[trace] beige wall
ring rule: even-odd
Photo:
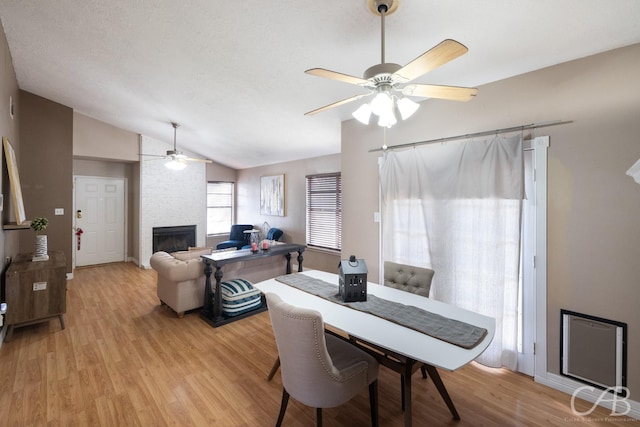
[[[11,56],[1,22],[0,24],[0,133],[10,141],[19,160],[20,156],[19,119],[19,92]],[[15,221],[14,205],[12,199],[6,164],[4,157],[4,151],[0,150],[0,160],[2,167],[2,173],[0,177],[1,192],[3,196],[2,211],[2,225]],[[19,253],[19,233],[25,231],[5,231],[0,228],[0,261],[3,272],[6,265],[5,257],[12,257]],[[12,119],[9,110],[10,98],[14,101],[14,114]]]
[[[306,175],[324,173],[339,172],[341,165],[339,154],[282,163],[256,168],[246,169],[238,171],[237,192],[237,223],[246,223],[261,227],[266,220],[271,227],[276,227],[282,229],[284,233],[282,241],[301,244],[306,244]],[[260,215],[260,176],[285,174],[285,217]],[[336,272],[340,258],[338,254],[307,249],[304,254],[303,267],[325,271]]]
[[[20,91],[20,158],[19,162],[20,178],[26,216],[28,220],[38,217],[45,217],[49,219],[49,224],[45,233],[48,237],[48,247],[49,251],[58,250],[64,252],[67,262],[67,272],[72,272],[72,146],[73,112],[70,108],[25,91]],[[34,251],[35,233],[31,230],[20,231],[20,253],[29,253]],[[64,209],[64,215],[54,215],[56,207]]]
[[[467,104],[434,100],[425,101],[415,116],[387,131],[387,145],[394,145],[557,119],[574,121],[570,124],[535,130],[535,135],[550,135],[548,162],[548,241],[547,362],[550,373],[559,373],[560,308],[564,308],[627,323],[629,328],[628,357],[628,386],[633,390],[640,390],[640,342],[637,338],[640,327],[640,286],[638,282],[640,275],[640,186],[624,173],[640,156],[640,44],[552,67],[480,87],[478,96]],[[344,195],[343,234],[343,253],[355,253],[367,260],[369,271],[378,270],[378,229],[372,214],[378,209],[377,154],[367,150],[383,146],[383,131],[375,126],[365,127],[352,120],[342,124],[342,171]]]
[[[213,163],[207,164],[206,171],[206,177],[208,182],[210,181],[237,182],[237,170],[220,164],[215,162],[211,162]]]
[[[139,138],[138,134],[124,130],[76,112],[74,112],[73,141],[73,154],[74,158],[81,158],[85,157],[112,160],[135,162],[139,161]]]

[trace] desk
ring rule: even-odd
[[[357,342],[365,343],[384,350],[385,354],[377,353],[380,363],[395,370],[401,374],[403,381],[403,392],[405,404],[405,426],[410,427],[412,423],[411,406],[411,375],[421,364],[426,364],[426,369],[455,419],[459,419],[457,412],[438,373],[437,368],[454,371],[475,359],[488,347],[495,333],[495,319],[437,301],[410,293],[368,282],[368,293],[381,298],[413,306],[486,329],[487,334],[478,345],[471,349],[459,347],[364,312],[354,310],[284,284],[274,279],[270,279],[253,285],[264,293],[273,292],[292,305],[316,310],[321,313],[326,324],[345,332]],[[310,271],[303,274],[337,285],[339,275],[320,271]]]
[[[291,268],[290,261],[292,252],[298,252],[298,272],[302,272],[302,264],[303,258],[302,253],[307,246],[302,245],[285,243],[273,245],[267,250],[260,250],[254,253],[249,249],[219,252],[208,255],[201,255],[205,265],[204,272],[206,277],[204,295],[204,306],[200,313],[202,318],[209,322],[214,327],[221,326],[225,324],[251,315],[266,310],[266,305],[263,300],[262,306],[253,311],[236,316],[230,317],[224,316],[222,310],[222,299],[219,290],[223,275],[221,268],[227,264],[276,256],[284,256],[287,262],[286,267],[286,274],[291,274]],[[215,286],[212,299],[212,286],[211,275],[214,269]]]

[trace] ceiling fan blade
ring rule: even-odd
[[[468,101],[475,97],[478,91],[478,88],[473,88],[449,86],[432,85],[422,84],[412,84],[405,86],[402,90],[402,94],[409,96],[418,96],[432,98],[444,99],[458,101]]]
[[[368,96],[368,94],[364,94],[366,95],[358,95],[338,101],[333,103],[305,113],[305,115],[313,115],[322,112],[326,110],[346,104],[357,100],[363,97]]]
[[[183,159],[186,160],[196,162],[208,163],[212,163],[212,161],[208,159],[193,158],[187,157]]]
[[[432,70],[439,67],[464,54],[468,51],[467,47],[454,40],[447,39],[442,42],[415,59],[397,71],[392,76],[393,80],[399,83],[411,81]]]
[[[363,86],[372,84],[367,80],[357,77],[333,71],[321,68],[314,68],[305,71],[305,73],[312,75],[329,79],[341,81],[347,83]]]
[[[169,156],[172,160],[177,161],[191,161],[195,162],[212,163],[212,161],[207,159],[189,157],[184,154],[181,152],[175,152]]]

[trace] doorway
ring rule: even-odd
[[[75,205],[74,220],[74,244],[75,266],[84,266],[125,261],[125,246],[126,204],[125,193],[126,183],[125,178],[112,178],[78,176],[74,177],[74,201]]]

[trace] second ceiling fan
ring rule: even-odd
[[[177,170],[182,170],[187,166],[187,162],[193,162],[212,163],[212,160],[190,157],[187,156],[177,149],[177,128],[181,126],[173,121],[171,124],[174,130],[173,145],[173,150],[167,150],[166,155],[144,154],[141,155],[145,156],[157,157],[169,160],[164,164],[168,169]]]
[[[308,74],[357,85],[370,90],[368,94],[356,95],[305,113],[305,115],[312,115],[373,95],[373,99],[370,103],[364,104],[353,113],[354,117],[367,125],[372,113],[378,116],[378,125],[386,127],[390,127],[397,122],[395,110],[399,111],[403,121],[415,112],[419,105],[408,98],[399,97],[398,95],[434,98],[458,101],[467,101],[473,98],[479,91],[475,88],[422,84],[408,84],[413,80],[465,54],[468,50],[465,46],[454,40],[446,39],[404,66],[385,62],[385,15],[392,13],[397,9],[399,0],[367,0],[370,11],[381,16],[381,63],[368,68],[365,72],[363,78],[353,76],[321,68],[315,68],[304,71]]]

